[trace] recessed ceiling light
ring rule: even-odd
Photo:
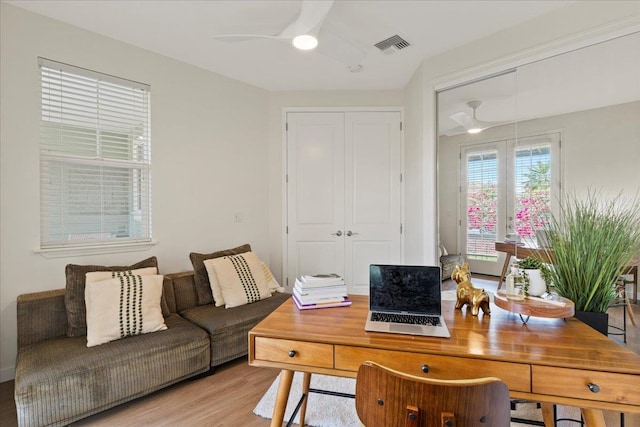
[[[318,46],[318,42],[317,38],[311,35],[306,34],[304,35],[296,36],[292,41],[294,47],[301,50],[311,50]]]
[[[363,70],[363,66],[359,64],[357,65],[349,65],[349,67],[348,68],[351,73],[358,73],[362,71]]]

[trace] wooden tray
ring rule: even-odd
[[[528,320],[529,316],[549,318],[566,318],[573,317],[575,312],[575,307],[573,301],[556,295],[552,296],[555,303],[536,298],[527,297],[522,300],[515,300],[507,299],[505,291],[498,291],[494,296],[493,303],[502,309],[519,314],[525,324]],[[525,320],[522,316],[527,316]],[[564,305],[557,304],[559,303],[564,303]]]

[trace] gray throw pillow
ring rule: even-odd
[[[213,295],[211,289],[208,274],[204,262],[206,259],[218,258],[231,255],[236,255],[251,251],[251,247],[250,244],[245,244],[234,248],[218,251],[212,253],[206,254],[197,253],[193,252],[189,254],[190,259],[192,263],[194,271],[194,279],[196,291],[198,298],[198,305],[204,305],[214,303]]]
[[[72,337],[86,335],[86,320],[85,289],[86,273],[98,271],[121,271],[152,267],[158,268],[157,258],[154,256],[129,266],[112,266],[82,265],[68,264],[65,269],[66,278],[65,303],[68,323],[67,332],[67,336]],[[166,307],[166,301],[163,306]]]

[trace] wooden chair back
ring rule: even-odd
[[[497,378],[492,377],[464,380],[442,380],[419,377],[396,371],[372,362],[364,362],[359,369],[356,382],[356,408],[359,419],[367,427],[383,426],[388,427],[471,427],[475,426],[488,427],[510,427],[510,400],[508,386]]]

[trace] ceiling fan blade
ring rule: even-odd
[[[313,31],[317,32],[328,14],[335,0],[302,0],[300,13],[297,19],[289,24],[278,36],[284,38],[292,39],[297,36],[307,34]]]
[[[453,136],[466,133],[472,127],[470,126],[461,125],[443,132],[440,134],[447,136]],[[506,124],[513,123],[510,121],[488,122],[477,121],[476,125],[483,131],[488,129],[494,127]],[[464,113],[456,113],[459,114],[466,114]]]
[[[470,115],[465,112],[459,112],[449,116],[449,117],[461,126],[467,129],[474,127],[475,124],[473,119]]]
[[[249,34],[230,34],[226,35],[219,35],[213,36],[213,38],[222,42],[229,43],[243,42],[249,40],[260,38],[275,39],[282,39],[282,37],[269,35]]]
[[[478,121],[478,124],[480,124],[483,130],[502,125],[512,123],[512,121]]]
[[[366,56],[366,52],[331,32],[324,30],[319,34],[319,43],[317,49],[321,54],[332,58],[347,65],[352,66],[360,65]]]
[[[467,128],[463,126],[458,126],[456,127],[448,130],[441,133],[439,134],[446,136],[453,136],[463,134],[467,132]]]

